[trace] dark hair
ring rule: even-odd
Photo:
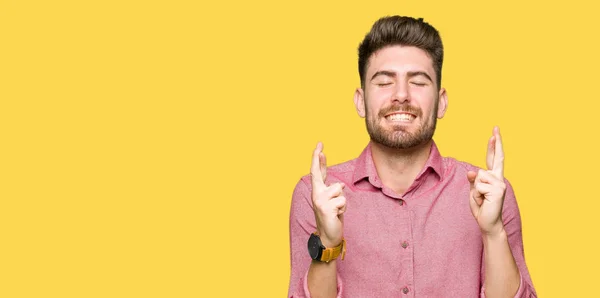
[[[424,22],[422,18],[418,19],[404,16],[388,16],[379,19],[373,25],[370,31],[359,45],[358,52],[359,59],[358,63],[361,85],[364,89],[366,70],[368,65],[368,61],[372,54],[383,48],[396,45],[407,46],[413,46],[421,49],[427,53],[432,60],[434,69],[437,77],[437,84],[438,90],[441,86],[441,73],[443,61],[443,46],[441,38],[438,31],[428,23]]]

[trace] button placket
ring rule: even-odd
[[[399,280],[400,290],[402,297],[411,297],[415,296],[410,292],[409,286],[412,286],[413,282],[412,250],[408,242],[412,240],[411,222],[412,220],[412,212],[405,204],[405,200],[406,196],[402,196],[398,198],[398,204],[403,207],[400,212],[407,220],[403,222],[407,229],[408,233],[403,235],[403,236],[400,240],[400,247],[403,248],[399,251],[402,261],[402,266],[404,273]]]

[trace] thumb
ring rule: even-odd
[[[477,179],[477,173],[472,171],[468,171],[467,174],[467,180],[469,180],[470,187],[472,193],[475,189],[475,179]]]
[[[329,186],[326,192],[326,196],[330,199],[337,197],[342,194],[345,184],[342,182],[338,183],[335,183]]]
[[[477,173],[473,171],[468,171],[467,176],[467,178],[471,185],[471,188],[474,188],[474,183],[477,176]]]

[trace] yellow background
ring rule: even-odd
[[[598,90],[598,9],[584,1],[562,1],[558,4],[511,1],[483,4],[478,1],[291,2],[103,1],[0,1],[0,297],[285,297],[289,278],[288,218],[292,189],[300,177],[308,173],[312,148],[322,140],[330,165],[357,157],[368,141],[363,120],[357,116],[351,98],[358,83],[356,47],[378,17],[394,14],[422,17],[440,30],[446,48],[442,82],[449,92],[449,109],[434,135],[442,154],[484,166],[486,142],[494,125],[500,125],[506,150],[506,176],[513,184],[521,210],[527,264],[540,297],[591,297],[597,294],[599,260],[597,168]]]

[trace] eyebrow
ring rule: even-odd
[[[411,78],[417,76],[423,76],[429,80],[430,82],[434,82],[433,81],[429,75],[425,72],[421,71],[410,71],[406,73],[409,78]],[[394,78],[397,76],[396,72],[385,70],[384,70],[376,72],[371,78],[371,81],[377,77],[378,76],[382,75]]]
[[[408,72],[407,75],[410,78],[417,76],[423,76],[431,82],[433,83],[433,81],[429,75],[425,72],[421,71],[416,71],[412,72]]]
[[[381,75],[391,77],[396,77],[396,73],[391,71],[384,70],[376,72],[371,78],[371,81],[375,79],[376,77]]]

